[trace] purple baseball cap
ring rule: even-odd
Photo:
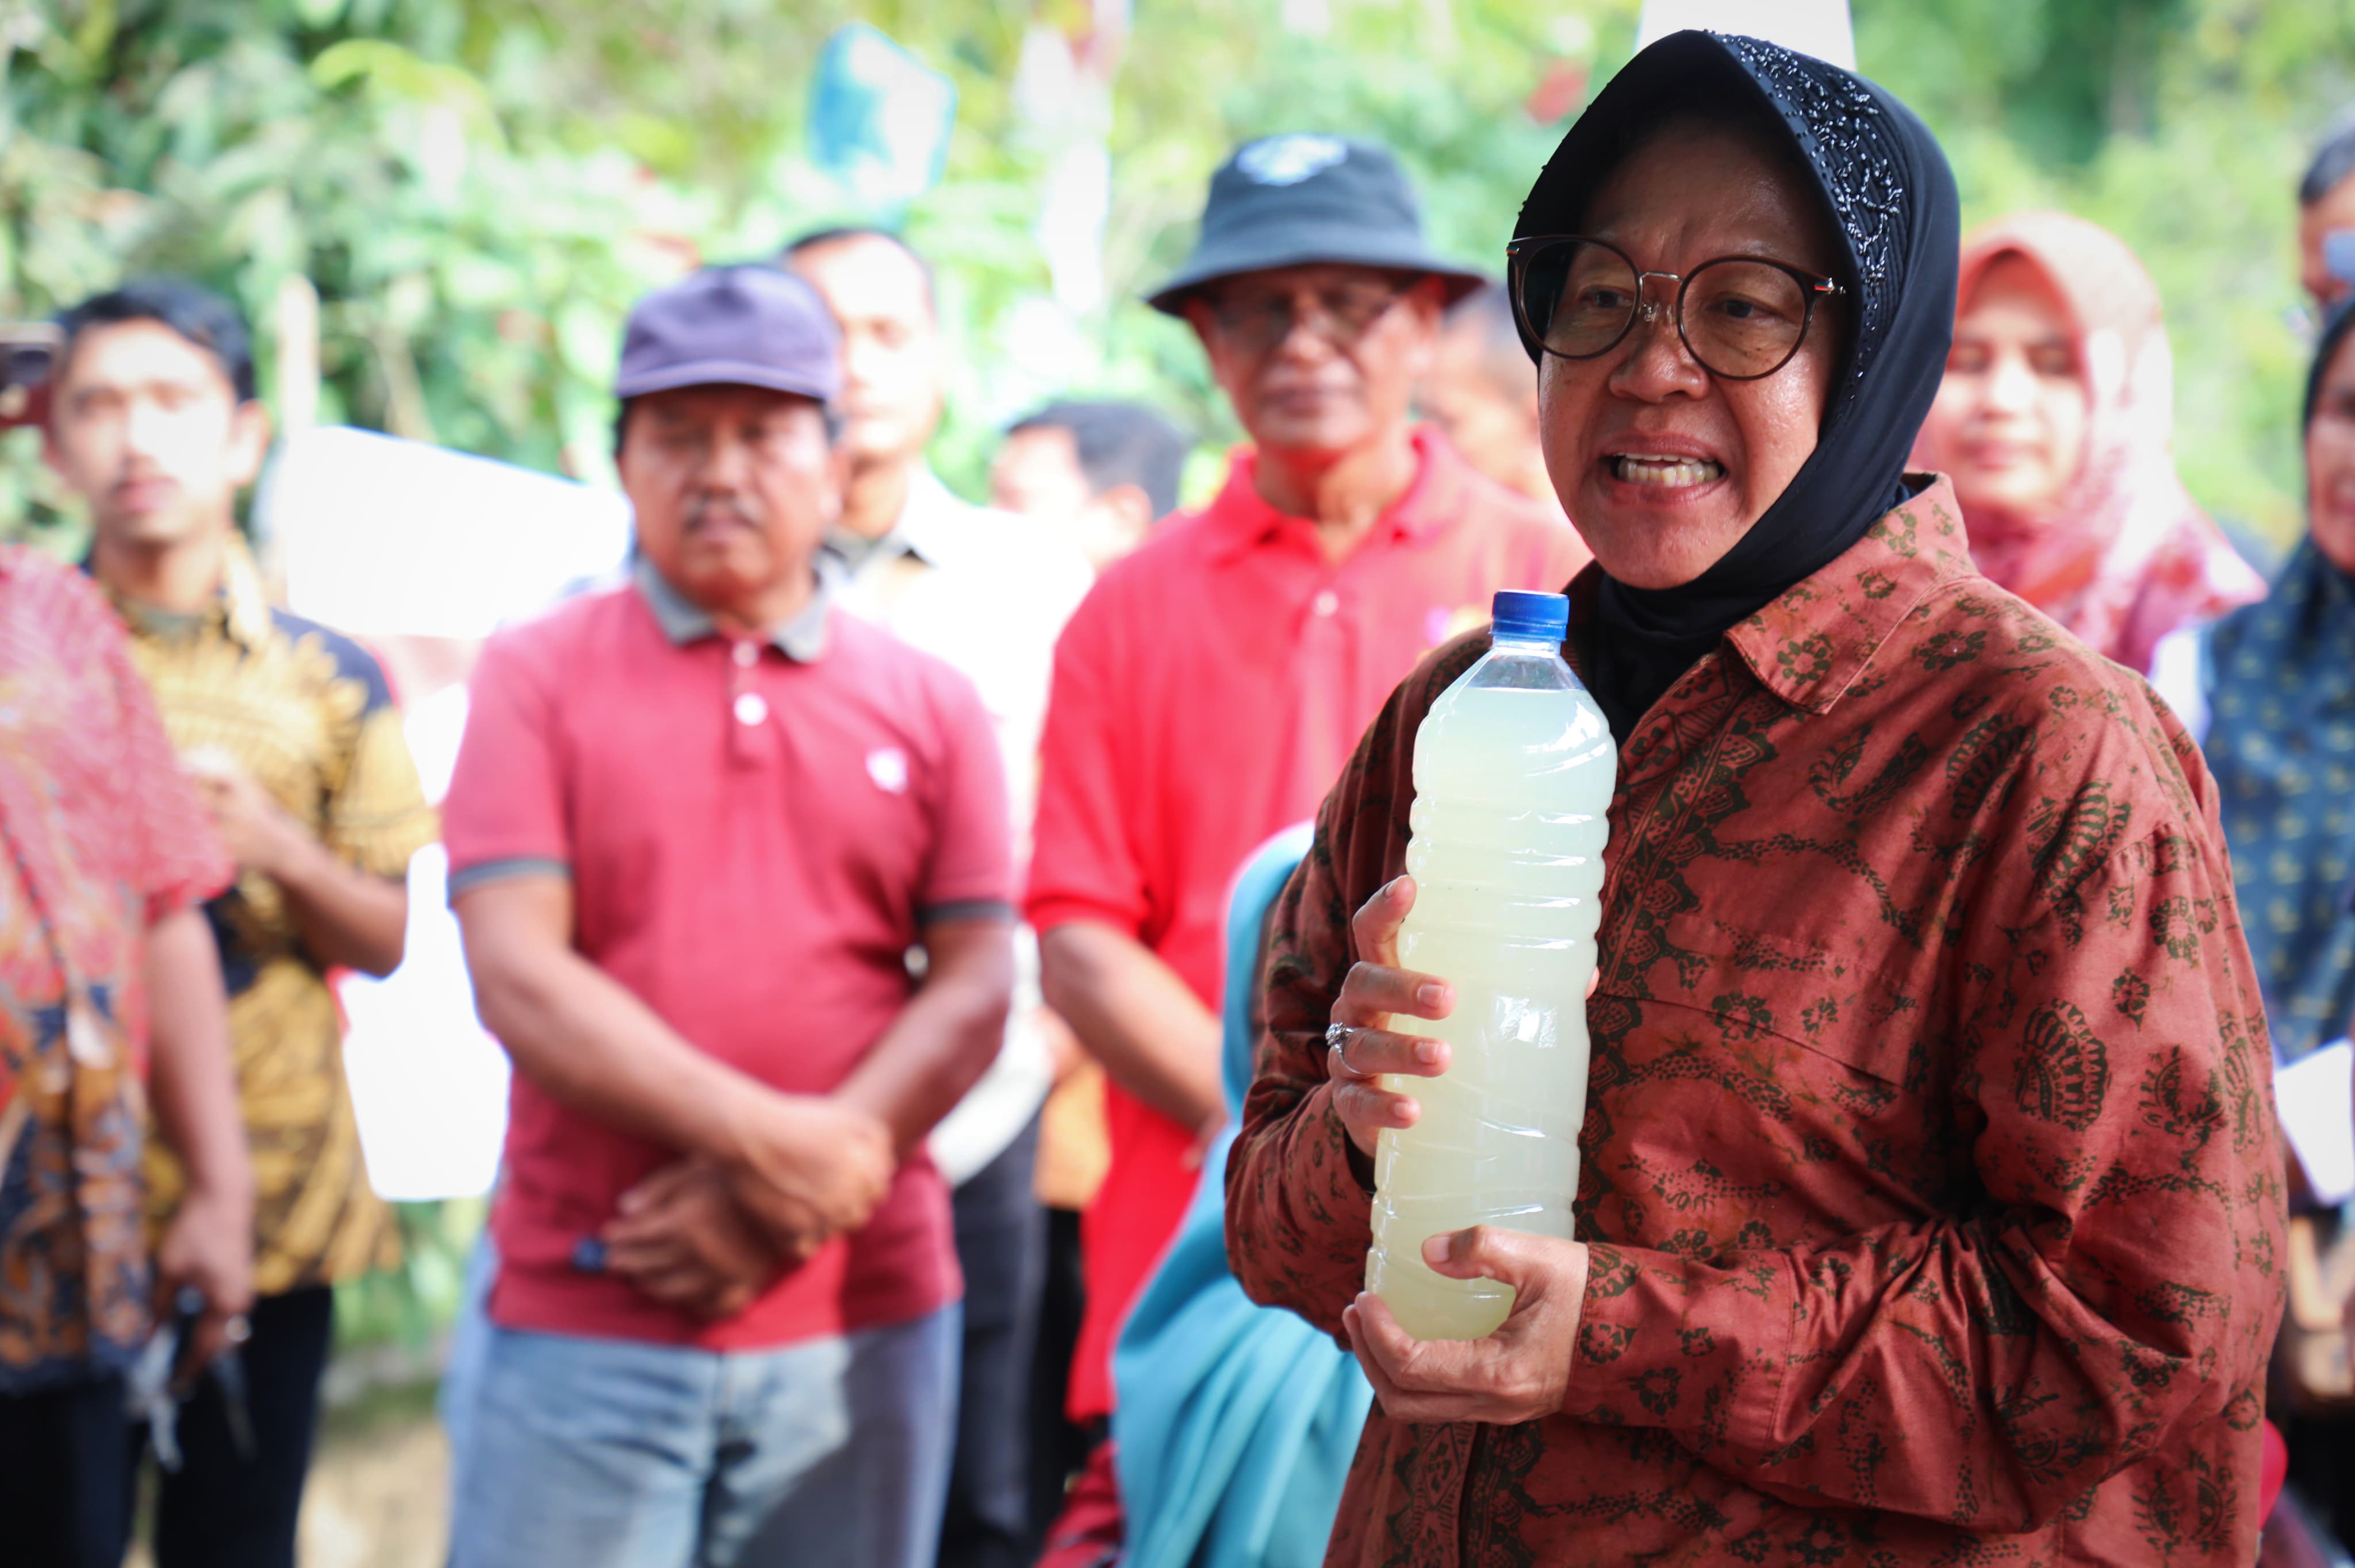
[[[680,387],[724,384],[757,387],[831,403],[841,388],[840,334],[829,311],[815,290],[801,279],[764,262],[704,268],[643,298],[627,322],[613,391],[622,399]]]

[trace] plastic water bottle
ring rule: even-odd
[[[1447,1019],[1393,1018],[1391,1028],[1448,1041],[1452,1064],[1439,1078],[1390,1075],[1384,1086],[1417,1097],[1422,1114],[1413,1128],[1380,1133],[1367,1285],[1418,1340],[1470,1340],[1492,1333],[1512,1308],[1513,1288],[1490,1279],[1450,1280],[1429,1270],[1420,1253],[1429,1236],[1480,1224],[1569,1239],[1589,1069],[1585,994],[1591,978],[1617,749],[1599,707],[1558,652],[1567,626],[1568,602],[1561,595],[1506,591],[1494,596],[1493,647],[1433,704],[1416,734],[1408,867],[1418,888],[1399,944],[1402,966],[1449,980],[1457,999]]]

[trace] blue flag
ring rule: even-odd
[[[931,188],[943,175],[957,103],[954,84],[873,26],[861,22],[845,26],[831,36],[819,57],[811,99],[808,146],[812,164],[836,179],[855,200],[868,207],[902,207]]]

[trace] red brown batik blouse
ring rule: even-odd
[[[1777,1563],[2243,1564],[2254,1559],[2263,1369],[2281,1306],[2282,1192],[2264,1032],[2205,771],[2180,727],[2143,684],[1973,572],[1949,487],[1935,482],[1834,563],[1729,632],[1625,738],[1610,824],[1577,1232],[1593,1252],[1564,1410],[1520,1426],[1396,1425],[1374,1410],[1351,1469],[1329,1564]],[[1322,1032],[1351,958],[1348,915],[1404,864],[1412,736],[1427,706],[1487,646],[1476,633],[1435,652],[1389,702],[1322,810],[1316,846],[1278,906],[1262,1059],[1228,1173],[1230,1252],[1245,1289],[1337,1333],[1369,1247],[1369,1202],[1331,1108]],[[1592,571],[1573,585],[1573,626],[1594,590]]]

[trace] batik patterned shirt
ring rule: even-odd
[[[230,874],[208,818],[180,772],[113,615],[80,573],[17,547],[0,547],[0,1398],[126,1364],[149,1330],[149,1255],[143,1237],[140,1170],[147,1021],[144,965],[148,927],[219,890]]]
[[[249,774],[303,829],[359,871],[402,879],[411,854],[438,835],[378,662],[348,637],[267,604],[249,555],[232,544],[219,596],[202,614],[178,617],[117,599],[133,637],[133,659],[153,687],[170,739],[186,758],[218,752]],[[399,1261],[391,1214],[368,1184],[341,1051],[341,1018],[325,971],[304,948],[282,890],[250,869],[207,907],[222,955],[240,1099],[256,1185],[256,1289],[264,1295],[343,1280]],[[160,1225],[176,1205],[184,1180],[170,1154],[157,1144],[147,1158],[154,1222]]]
[[[2292,1063],[2355,1028],[2355,577],[2332,565],[2310,537],[2300,545],[2264,602],[2227,615],[2206,633],[2204,698],[2211,716],[2202,746],[2219,785],[2222,817],[2233,854],[2236,894],[2245,910],[2276,1057]]]
[[[2282,1169],[2272,1115],[2263,1010],[2240,929],[2209,779],[2181,728],[2143,684],[1972,571],[1949,488],[1935,482],[1838,560],[1727,634],[1625,736],[1606,859],[1577,1228],[1592,1260],[1564,1408],[1524,1425],[1401,1425],[1374,1412],[1352,1469],[1327,1561],[1335,1564],[1778,1563],[2244,1564],[2254,1560],[2264,1366],[2281,1308]],[[1391,700],[1322,810],[1316,845],[1278,909],[1259,1075],[1228,1172],[1230,1249],[1245,1288],[1335,1331],[1364,1271],[1369,1204],[1331,1106],[1322,1033],[1351,957],[1348,916],[1404,865],[1413,733],[1431,702],[1485,650],[1480,633],[1437,651]],[[1592,571],[1572,586],[1572,626],[1593,599]]]

